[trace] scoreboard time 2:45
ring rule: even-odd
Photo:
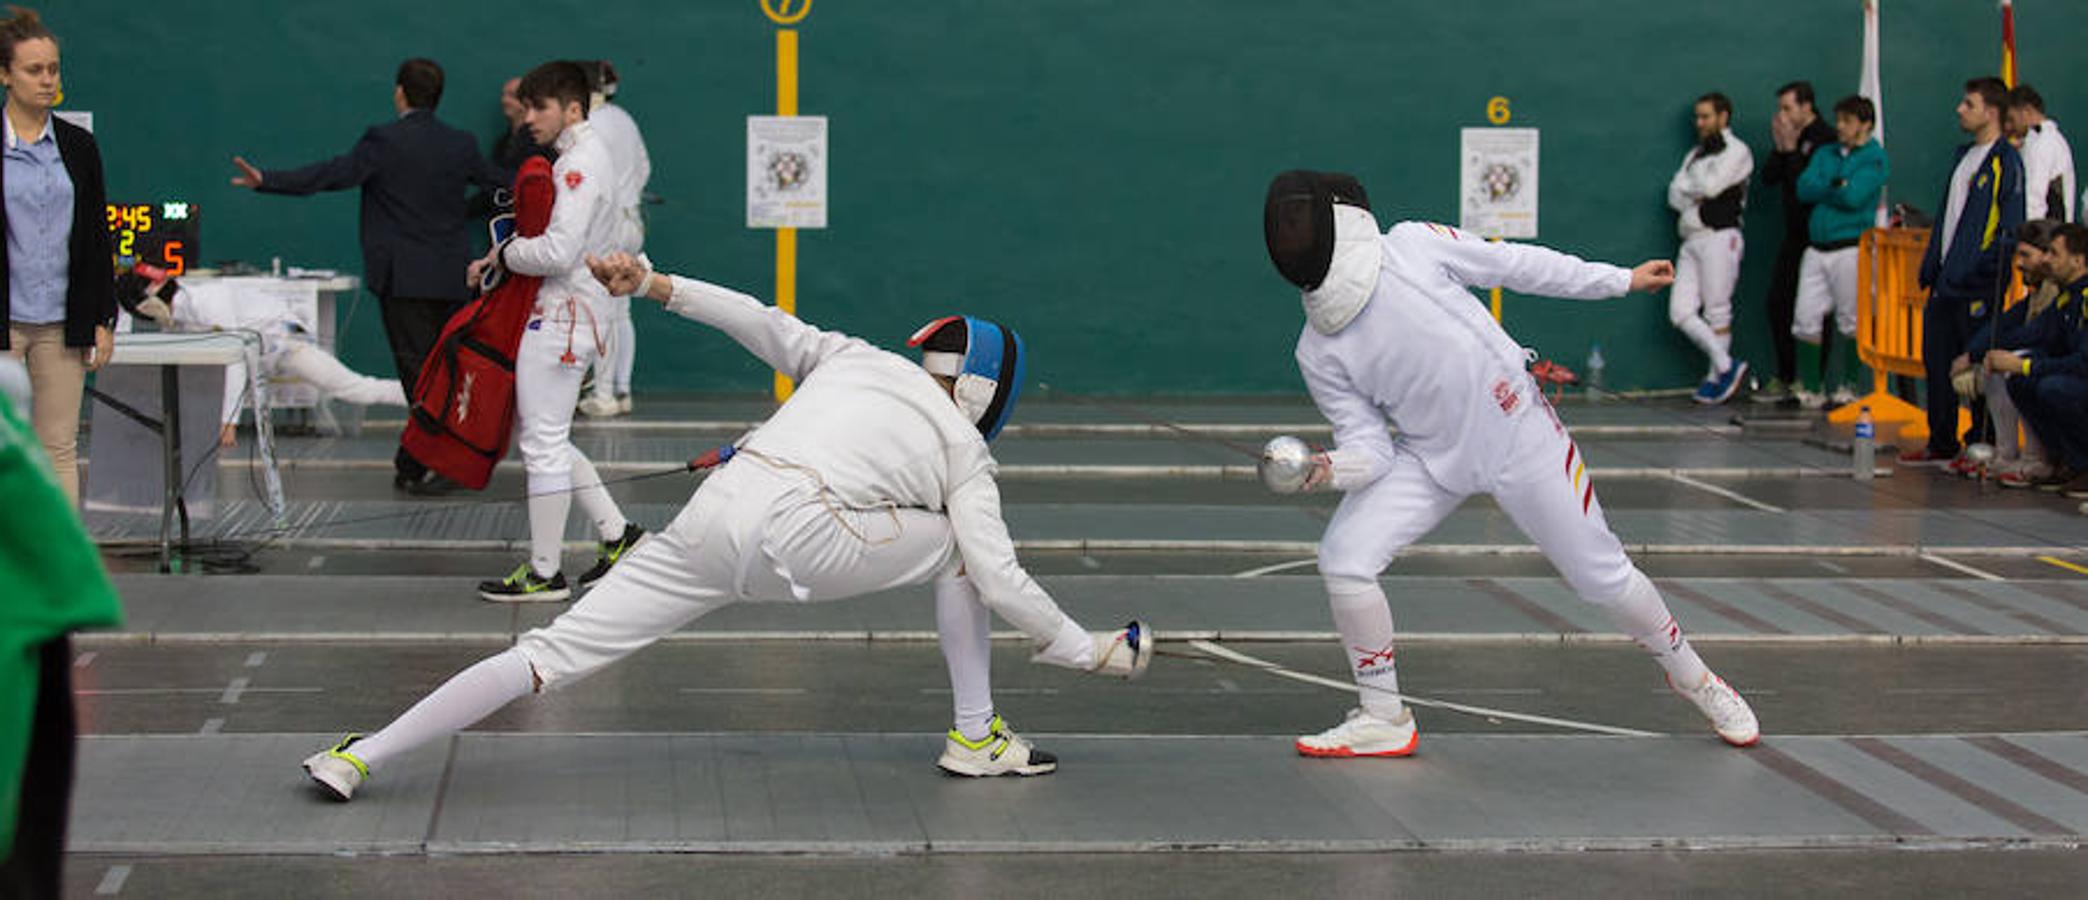
[[[171,276],[182,276],[199,258],[200,206],[189,202],[170,201],[154,204],[108,204],[106,220],[117,271],[126,271],[136,264],[141,263],[163,269]]]

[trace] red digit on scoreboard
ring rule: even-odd
[[[178,277],[185,274],[185,257],[181,252],[184,248],[184,242],[177,240],[167,240],[163,246],[162,251],[162,257],[167,266],[168,276],[173,277]]]

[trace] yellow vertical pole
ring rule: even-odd
[[[798,32],[792,29],[778,29],[777,34],[777,115],[794,117],[798,112]],[[796,279],[797,229],[786,227],[776,230],[775,304],[779,309],[792,315],[796,314]],[[792,379],[778,371],[774,376],[774,397],[779,403],[789,399],[794,387]]]
[[[1499,287],[1495,287],[1490,290],[1490,307],[1492,316],[1497,323],[1501,322],[1503,313],[1502,304],[1502,292]],[[1491,238],[1494,242],[1499,242],[1501,238]]]

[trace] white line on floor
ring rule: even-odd
[[[1850,571],[1845,567],[1830,561],[1822,560],[1816,560],[1815,563],[1822,568],[1837,574],[1846,574]]]
[[[132,866],[128,864],[118,864],[110,867],[95,889],[95,894],[105,896],[116,895],[121,892],[132,870]]]
[[[1059,689],[1043,688],[994,688],[993,693],[997,695],[1035,695],[1052,696],[1060,693]],[[920,694],[933,695],[949,695],[952,691],[948,688],[924,688],[919,690]]]
[[[1239,692],[1240,688],[1234,681],[1224,678],[1219,678],[1214,681],[1220,690],[1226,692]]]
[[[1995,693],[1992,689],[1978,688],[1942,688],[1892,688],[1884,689],[1883,693],[1894,694],[1920,695],[1925,694],[1960,695],[1971,695]]]
[[[219,703],[225,705],[236,705],[250,684],[251,679],[244,676],[232,679],[219,698]]]
[[[244,665],[248,668],[254,668],[262,666],[265,662],[268,654],[262,651],[258,651],[250,654],[246,659]]]
[[[1230,577],[1237,578],[1251,578],[1286,570],[1293,569],[1316,564],[1316,558],[1309,558],[1255,568],[1235,573]]]
[[[1759,510],[1775,513],[1788,513],[1786,509],[1751,498],[1734,491],[1696,479],[1680,471],[1675,471],[1671,476],[1674,481],[1745,504]]]
[[[1966,564],[1954,561],[1932,553],[1924,553],[1920,558],[1925,561],[1988,581],[2006,581],[2006,578]]]
[[[1650,737],[1663,736],[1658,733],[1507,711],[1424,698],[1402,692],[1401,700],[1416,706],[1436,708],[1485,717],[1526,722],[1609,735]],[[1356,685],[1288,669],[1276,664],[1206,641],[1189,641],[1190,646],[1209,654],[1260,669],[1273,675],[1353,693],[1360,692]]]
[[[86,651],[77,655],[74,662],[74,668],[79,669],[83,669],[91,666],[94,661],[98,656],[98,651]]]
[[[199,734],[215,734],[219,733],[225,723],[225,719],[221,718],[208,718],[199,729]]]
[[[800,695],[808,693],[807,689],[799,688],[707,688],[685,687],[678,690],[682,693],[693,694],[753,695]]]
[[[314,570],[322,568],[326,559],[326,555],[316,555],[307,561],[307,568]]]

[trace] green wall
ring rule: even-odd
[[[1075,392],[1288,392],[1302,389],[1288,352],[1303,317],[1261,252],[1258,205],[1269,174],[1293,166],[1346,169],[1362,176],[1383,219],[1455,220],[1458,129],[1483,124],[1487,98],[1510,97],[1515,125],[1543,128],[1541,241],[1582,255],[1626,263],[1674,251],[1663,186],[1689,142],[1689,100],[1715,88],[1736,98],[1736,131],[1766,157],[1773,88],[1790,78],[1812,78],[1825,105],[1855,88],[1860,52],[1860,0],[1398,3],[1340,0],[1296,7],[1257,0],[961,0],[929,5],[818,0],[802,25],[802,112],[832,118],[832,227],[800,238],[800,310],[808,319],[895,346],[922,320],[956,309],[1002,318],[1022,329],[1034,350],[1033,378]],[[743,227],[744,115],[774,111],[774,28],[752,0],[653,2],[125,3],[77,0],[43,10],[63,43],[69,107],[95,111],[114,197],[193,200],[204,205],[206,256],[358,269],[353,193],[306,199],[259,196],[227,186],[234,152],[267,166],[291,166],[346,150],[365,126],[389,117],[390,75],[404,56],[431,55],[450,72],[441,116],[492,140],[499,82],[548,57],[613,57],[655,163],[651,254],[664,266],[768,296],[773,239]],[[1958,138],[1951,111],[1963,79],[1998,67],[1998,14],[1990,0],[1884,0],[1885,114],[1895,197],[1932,208]],[[1702,363],[1666,322],[1664,295],[1593,304],[1510,297],[1509,329],[1545,354],[1576,366],[1599,340],[1615,387],[1689,385]],[[640,389],[752,390],[766,377],[743,352],[697,326],[650,309],[641,312]],[[2042,87],[2062,123],[2088,123],[2088,68],[2077,42],[2088,30],[2088,7],[2073,0],[2019,2],[2022,77]],[[1779,232],[1776,198],[1756,187],[1737,313],[1740,351],[1761,363],[1769,358],[1761,296]],[[361,369],[387,368],[373,302],[366,296],[344,316],[344,356]]]

